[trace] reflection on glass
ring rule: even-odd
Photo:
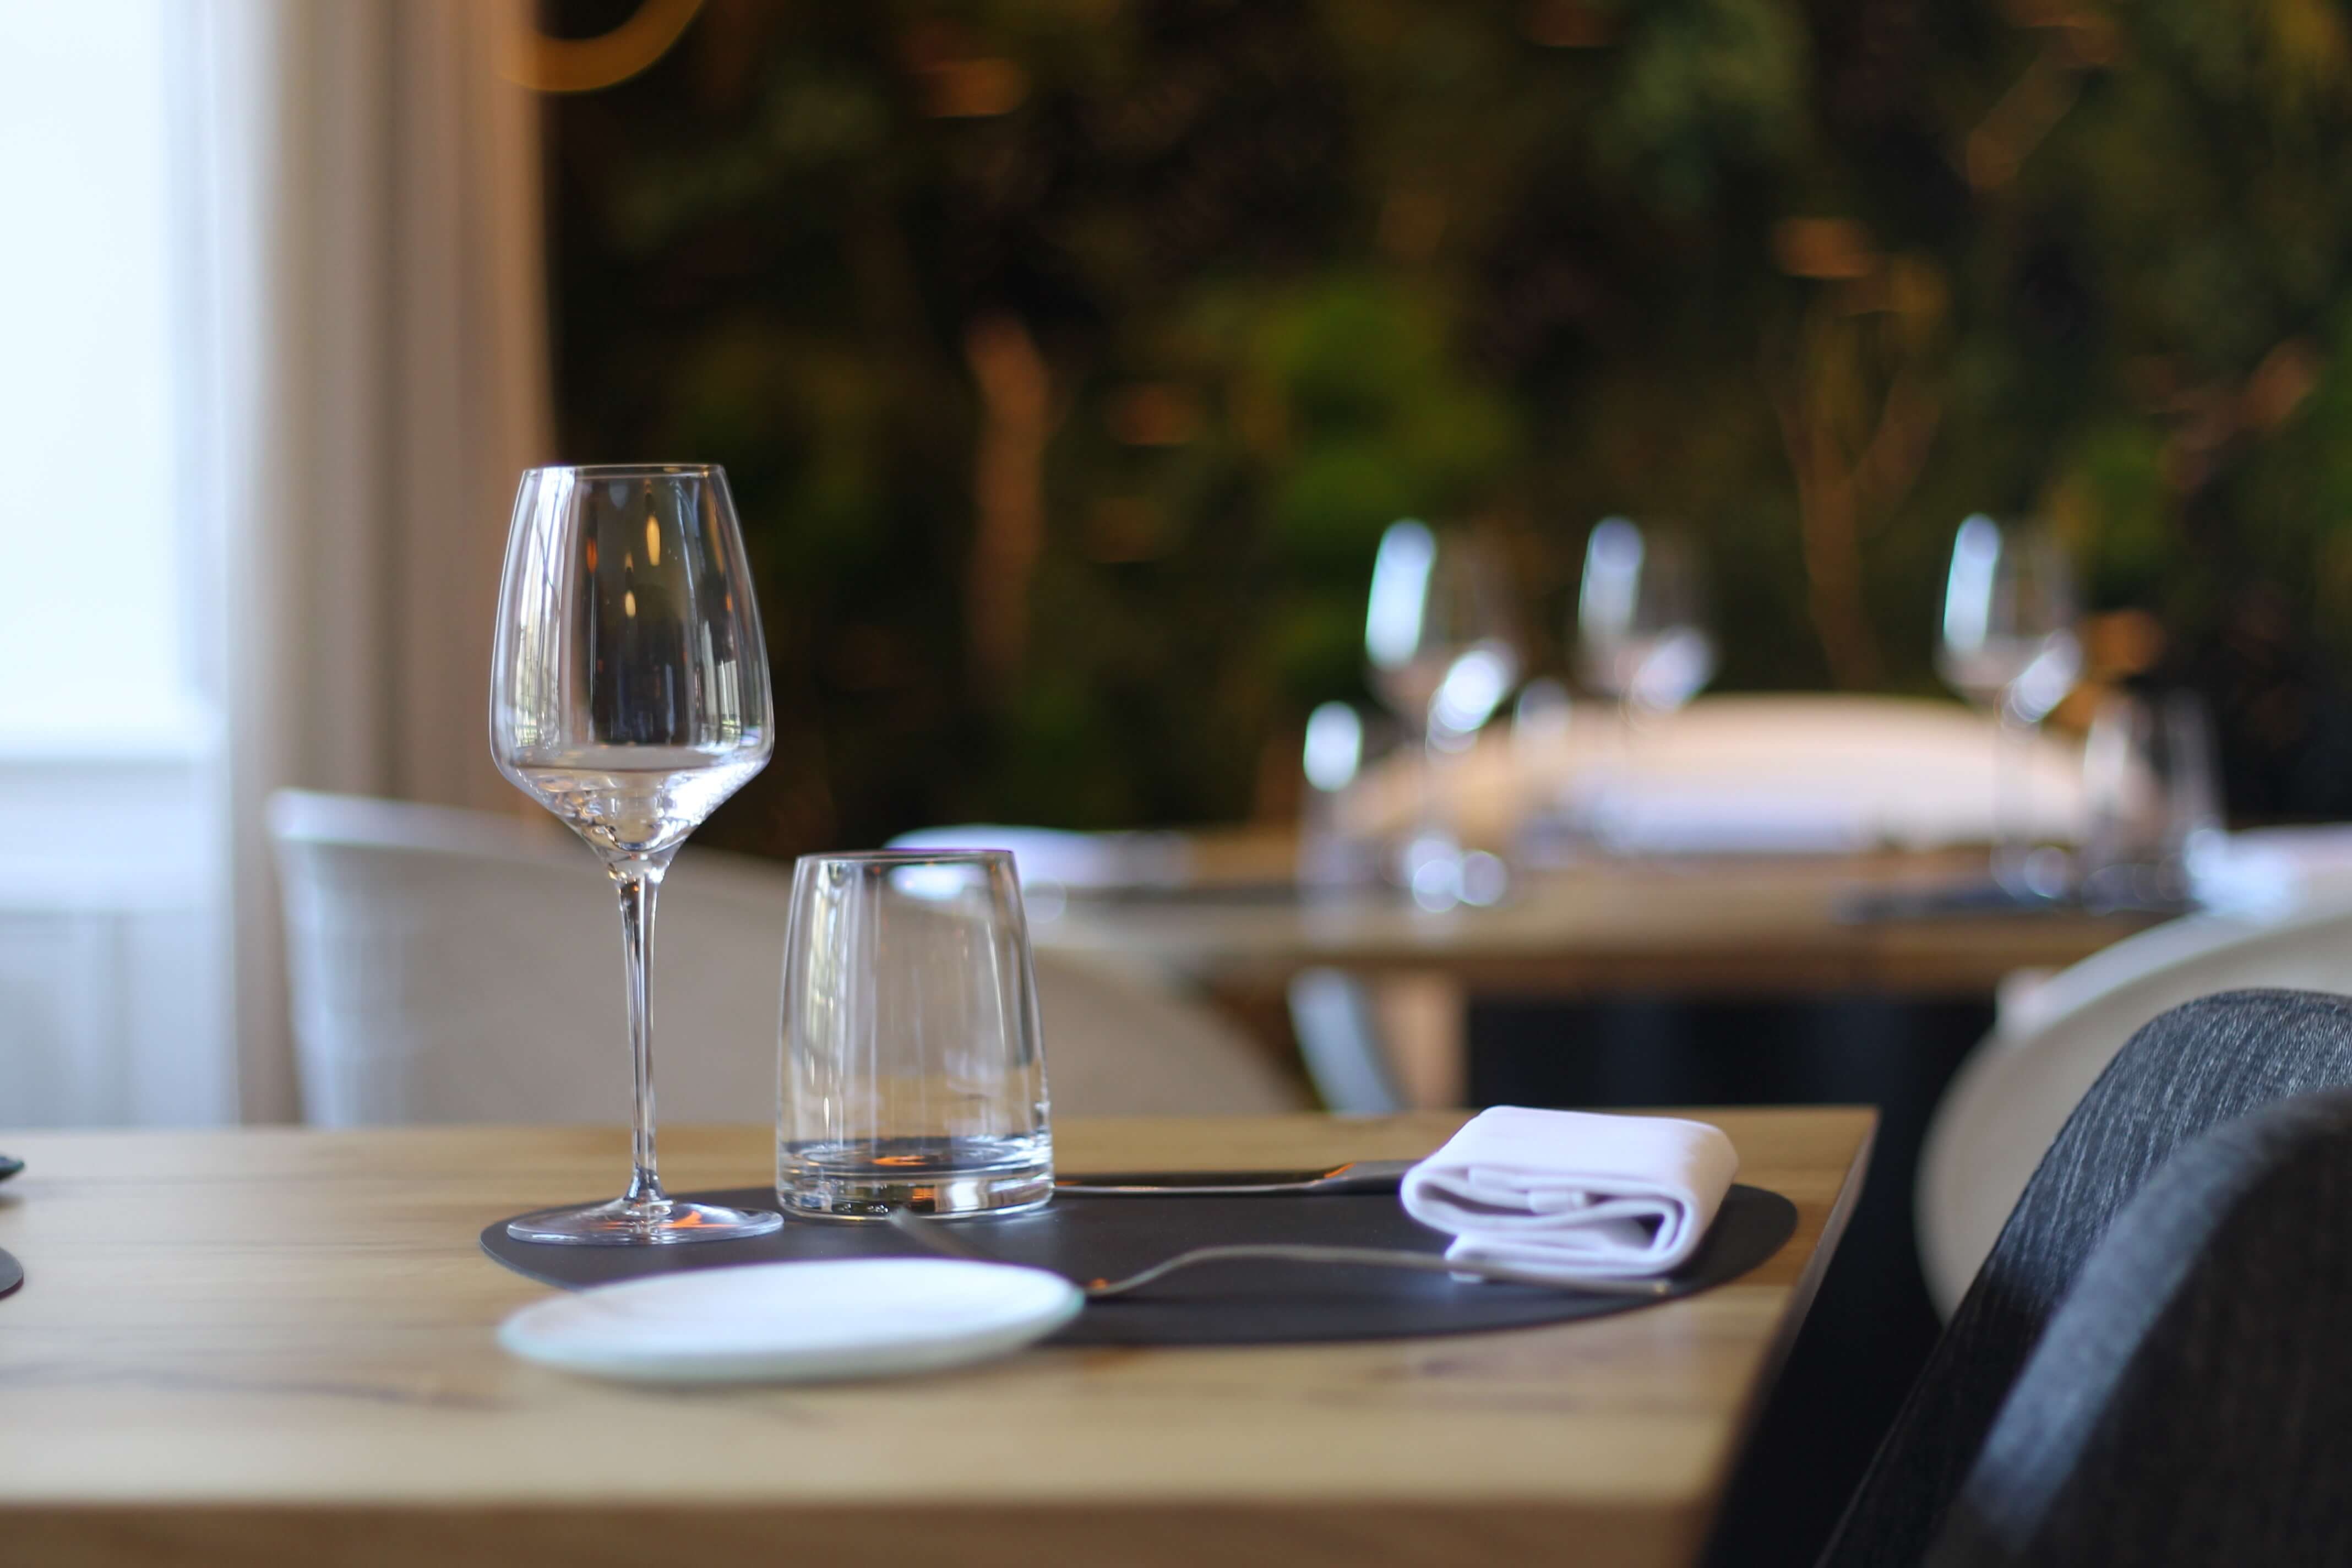
[[[1312,890],[1359,887],[1379,878],[1380,845],[1367,829],[1358,797],[1372,747],[1364,716],[1352,705],[1333,700],[1318,705],[1310,714],[1304,731],[1301,760],[1305,787],[1301,799],[1297,873],[1301,885]]]
[[[1311,713],[1305,732],[1303,768],[1309,785],[1321,794],[1337,794],[1353,784],[1362,763],[1364,736],[1361,718],[1350,705],[1338,702],[1322,703]]]

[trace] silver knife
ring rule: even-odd
[[[1108,1196],[1267,1195],[1395,1193],[1404,1174],[1417,1160],[1352,1161],[1334,1167],[1295,1170],[1246,1170],[1087,1173],[1055,1178],[1056,1194]]]

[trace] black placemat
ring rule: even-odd
[[[1734,1184],[1697,1254],[1675,1277],[1664,1299],[1594,1295],[1394,1269],[1253,1261],[1198,1265],[1129,1296],[1093,1302],[1050,1342],[1073,1345],[1255,1343],[1373,1339],[1465,1332],[1607,1315],[1687,1295],[1735,1279],[1771,1257],[1794,1232],[1798,1214],[1790,1200],[1760,1188]],[[1003,1261],[1039,1266],[1078,1279],[1121,1277],[1194,1246],[1276,1241],[1442,1251],[1448,1238],[1412,1220],[1392,1194],[1282,1197],[1058,1197],[1043,1211],[1000,1219],[956,1222],[957,1238]],[[574,1289],[656,1273],[791,1259],[925,1255],[920,1247],[885,1225],[788,1221],[779,1232],[745,1240],[641,1247],[543,1245],[514,1241],[499,1221],[481,1232],[480,1246],[495,1260],[537,1280]],[[772,1210],[772,1191],[750,1188],[681,1194],[698,1202]]]
[[[0,1249],[0,1298],[5,1298],[24,1283],[24,1274],[22,1268],[15,1258],[4,1249]]]

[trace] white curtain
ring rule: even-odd
[[[297,785],[512,811],[520,800],[488,764],[485,731],[489,635],[509,507],[520,468],[546,458],[551,445],[542,264],[539,100],[499,73],[517,0],[204,0],[184,11],[191,262],[192,503],[210,570],[210,671],[227,731],[214,812],[227,832],[222,910],[232,971],[240,1111],[247,1120],[285,1120],[297,1111],[278,900],[263,815],[271,790]]]

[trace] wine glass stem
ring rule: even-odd
[[[1434,838],[1447,832],[1446,812],[1440,797],[1439,721],[1433,711],[1424,714],[1418,765],[1419,790],[1420,794],[1416,836],[1424,838]]]
[[[631,1205],[656,1205],[666,1201],[658,1181],[655,1140],[655,1095],[652,1074],[649,978],[656,898],[667,859],[633,858],[612,862],[607,868],[617,890],[623,926],[628,1019],[633,1070],[632,1179],[624,1201]]]
[[[1629,853],[1633,843],[1635,784],[1634,773],[1637,715],[1631,686],[1618,693],[1602,755],[1601,785],[1596,796],[1595,838],[1604,852],[1614,856]]]

